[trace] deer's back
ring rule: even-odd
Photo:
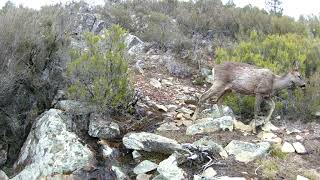
[[[261,68],[251,65],[243,63],[229,62],[225,62],[214,67],[215,75],[214,79],[226,83],[230,87],[237,92],[244,94],[257,94],[255,93],[267,94],[271,93],[274,75],[269,69],[265,69]]]

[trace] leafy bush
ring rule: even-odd
[[[104,35],[95,35],[91,33],[86,34],[85,38],[88,48],[84,51],[77,49],[73,49],[71,54],[72,60],[68,65],[67,68],[68,73],[72,80],[72,84],[68,88],[68,92],[71,98],[93,103],[98,105],[100,112],[108,112],[110,109],[118,111],[122,109],[127,109],[129,104],[131,101],[132,93],[128,78],[128,65],[124,57],[124,38],[127,32],[118,25],[114,25],[106,31]]]

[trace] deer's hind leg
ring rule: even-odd
[[[196,120],[197,117],[199,113],[202,109],[202,105],[204,104],[206,100],[212,97],[214,97],[213,102],[216,103],[221,96],[222,95],[223,95],[226,89],[226,85],[222,82],[218,81],[214,81],[213,84],[210,89],[203,94],[200,98],[198,102],[197,107],[192,118],[192,120]]]

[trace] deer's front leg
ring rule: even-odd
[[[271,97],[268,101],[267,101],[270,107],[270,111],[267,117],[268,118],[266,118],[264,123],[269,123],[272,115],[275,109],[275,103]]]
[[[261,108],[260,108],[262,100],[262,96],[260,95],[256,95],[255,97],[255,101],[254,114],[254,118],[251,123],[251,126],[253,133],[256,133],[256,120],[260,117],[257,115],[259,115]]]

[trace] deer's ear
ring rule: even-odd
[[[295,60],[295,62],[294,60],[292,66],[293,64],[293,70],[298,71],[300,67],[299,62]]]

